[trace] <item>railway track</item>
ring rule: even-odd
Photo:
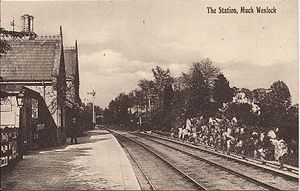
[[[198,159],[219,167],[226,171],[237,174],[237,175],[245,178],[252,182],[256,182],[259,185],[270,190],[298,190],[299,185],[297,176],[291,176],[277,172],[278,171],[273,171],[269,169],[267,170],[264,168],[235,160],[225,157],[221,157],[212,153],[204,151],[195,147],[180,143],[171,141],[164,139],[160,139],[159,137],[155,137],[148,135],[143,134],[142,136],[146,139],[174,150],[181,152],[194,157]]]
[[[228,169],[213,162],[205,160],[190,153],[182,151],[179,149],[175,149],[172,147],[161,143],[154,140],[151,140],[135,135],[124,133],[116,135],[117,132],[114,132],[115,136],[119,136],[117,139],[120,139],[121,135],[122,139],[126,139],[137,145],[139,145],[157,155],[162,159],[168,163],[173,168],[177,168],[177,173],[179,172],[187,177],[194,182],[194,185],[201,185],[197,189],[206,189],[210,190],[215,189],[251,190],[281,190],[278,188],[247,176],[241,173]],[[141,153],[136,153],[139,155],[144,155]],[[159,174],[166,175],[160,172]],[[143,168],[141,164],[141,168]]]
[[[222,151],[216,149],[205,145],[200,143],[196,145],[194,145],[190,143],[183,142],[182,140],[172,138],[165,136],[153,134],[144,133],[140,133],[150,136],[153,136],[162,139],[167,140],[188,146],[189,147],[196,148],[205,152],[214,154],[224,158],[234,160],[237,162],[245,163],[245,164],[257,166],[263,168],[267,171],[269,171],[273,173],[276,173],[280,175],[290,177],[292,176],[295,180],[298,179],[299,171],[300,170],[296,167],[288,166],[283,167],[285,168],[281,168],[281,166],[278,162],[261,160],[232,153],[228,153],[228,151],[226,154]]]
[[[129,156],[130,158],[136,166],[141,175],[144,179],[144,180],[139,179],[138,181],[140,186],[142,190],[156,190],[156,189],[148,177],[140,164],[136,158],[137,157],[134,157],[124,143],[119,138],[118,141],[123,148]]]
[[[122,146],[130,156],[137,166],[141,172],[143,177],[147,182],[149,190],[206,190],[206,188],[194,180],[192,178],[170,163],[163,157],[158,154],[146,146],[136,141],[129,137],[123,135],[114,131],[114,132],[110,131],[117,139]],[[146,187],[143,185],[141,185],[141,188]]]
[[[200,144],[195,145],[193,144],[184,142],[181,140],[176,139],[164,136],[154,134],[143,133],[139,133],[139,134],[157,138],[162,140],[166,140],[175,143],[199,150],[200,150],[207,153],[213,154],[222,158],[225,158],[234,161],[238,162],[243,163],[246,165],[259,167],[264,169],[265,170],[278,175],[293,179],[298,182],[299,171],[297,167],[293,167],[291,166],[281,169],[279,164],[275,164],[274,162],[268,161],[263,161],[258,159],[250,158],[246,158],[242,156],[231,153],[226,154],[223,152],[207,146]]]

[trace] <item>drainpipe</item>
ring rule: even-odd
[[[42,81],[43,89],[43,96],[45,103],[46,101],[46,95],[44,94],[46,94],[45,90],[46,86],[44,82],[45,81]]]

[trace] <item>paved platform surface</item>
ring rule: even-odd
[[[104,190],[141,190],[132,167],[123,150],[117,141],[110,133],[105,130],[94,130],[88,132],[86,136],[79,138],[79,144],[70,145],[63,147],[45,151],[35,152],[25,156],[23,160],[19,162],[15,168],[4,176],[1,175],[1,184],[2,190]]]

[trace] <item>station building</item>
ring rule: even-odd
[[[81,104],[79,96],[79,82],[78,59],[78,54],[77,41],[74,48],[64,48],[62,31],[61,27],[59,35],[49,36],[45,36],[29,35],[29,38],[14,39],[8,40],[11,50],[1,56],[0,81],[1,106],[0,119],[1,130],[8,128],[17,128],[19,133],[19,138],[22,138],[22,149],[29,150],[33,150],[37,148],[60,145],[66,143],[66,132],[70,125],[71,118],[76,116]],[[23,15],[23,32],[33,33],[33,17],[29,15]],[[22,103],[18,103],[19,98],[22,98]]]

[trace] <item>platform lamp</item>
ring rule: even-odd
[[[17,106],[21,108],[22,108],[24,104],[25,96],[24,92],[21,90],[17,95],[16,97],[17,101]]]
[[[82,106],[79,107],[80,111],[84,111],[84,107]]]

